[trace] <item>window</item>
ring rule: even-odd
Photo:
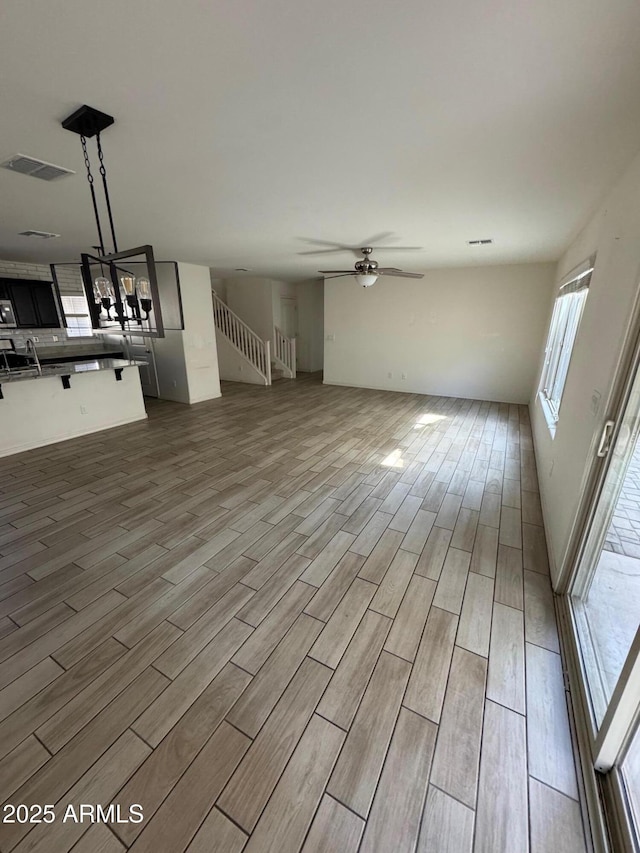
[[[84,295],[64,295],[60,297],[67,324],[67,335],[71,337],[93,336],[93,331],[89,311],[86,299]]]
[[[558,421],[561,402],[572,352],[588,291],[589,284],[594,263],[590,262],[584,265],[561,285],[554,307],[545,352],[545,357],[540,386],[540,396],[550,417],[550,426]]]

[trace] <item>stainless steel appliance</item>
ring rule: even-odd
[[[16,328],[17,325],[13,308],[13,306],[10,300],[0,300],[0,331],[4,328]]]

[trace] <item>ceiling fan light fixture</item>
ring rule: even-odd
[[[377,280],[379,276],[371,273],[365,274],[359,274],[355,275],[355,279],[361,286],[365,287],[369,287],[373,285]]]

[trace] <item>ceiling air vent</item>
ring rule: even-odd
[[[470,240],[466,242],[470,246],[474,246],[489,245],[493,244],[493,239],[487,238],[483,239]]]
[[[47,232],[36,230],[28,230],[24,232],[19,232],[19,236],[33,237],[43,239],[57,238],[62,235],[51,232]]]
[[[65,176],[75,174],[74,171],[30,157],[20,154],[16,154],[8,160],[0,164],[1,167],[17,173],[36,177],[46,181],[52,181]]]

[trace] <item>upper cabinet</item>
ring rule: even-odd
[[[33,282],[31,288],[31,293],[40,327],[57,328],[61,325],[51,284],[44,282]]]
[[[0,279],[0,298],[12,300],[17,326],[21,328],[59,328],[61,324],[56,305],[52,284],[48,282],[11,279]]]

